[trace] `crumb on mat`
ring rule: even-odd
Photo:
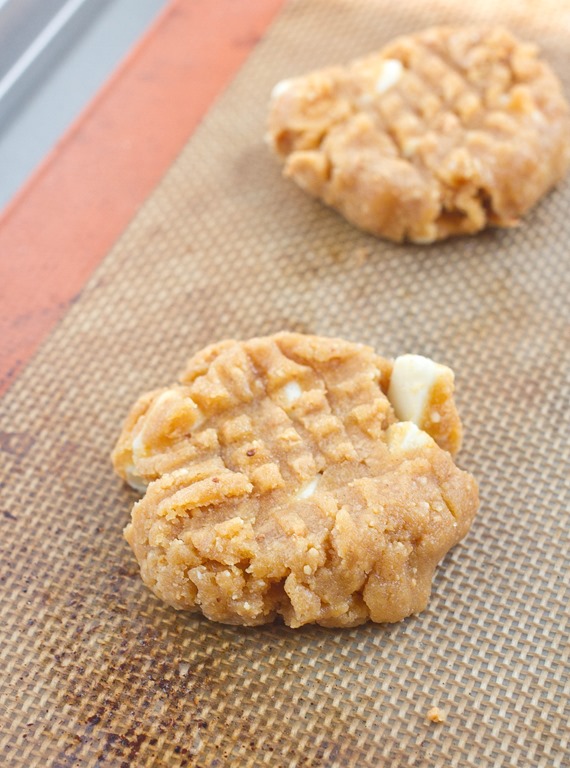
[[[428,720],[434,723],[441,723],[445,722],[446,718],[445,714],[438,706],[433,706],[428,710],[427,715]]]

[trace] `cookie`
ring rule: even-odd
[[[284,163],[284,173],[303,189],[335,209],[362,230],[395,241],[428,243],[454,235],[473,234],[488,226],[512,227],[566,172],[570,163],[570,110],[554,72],[539,58],[537,46],[520,41],[502,28],[459,28],[439,27],[394,40],[382,50],[343,67],[335,66],[278,83],[272,94],[267,140]]]
[[[117,473],[145,496],[133,506],[131,522],[124,533],[139,563],[143,582],[172,607],[200,612],[214,621],[257,626],[280,616],[292,628],[313,622],[326,626],[353,626],[369,620],[392,623],[425,608],[435,568],[446,552],[466,534],[478,507],[478,491],[473,476],[456,468],[452,456],[461,446],[461,426],[453,398],[452,370],[420,356],[406,355],[391,362],[365,346],[336,339],[281,332],[275,336],[214,344],[192,357],[176,385],[144,394],[130,412],[112,457]]]

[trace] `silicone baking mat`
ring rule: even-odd
[[[0,404],[1,508],[0,753],[8,766],[393,766],[560,766],[567,764],[569,741],[569,403],[570,185],[565,181],[532,212],[521,227],[427,247],[398,246],[365,236],[285,180],[263,142],[267,98],[278,79],[375,49],[396,35],[440,23],[500,20],[521,36],[537,40],[570,92],[570,2],[460,2],[309,0],[290,2],[66,316]],[[225,627],[163,607],[143,586],[121,532],[136,496],[112,474],[108,456],[128,407],[143,390],[171,382],[189,354],[216,339],[266,334],[284,329],[339,336],[373,345],[382,355],[422,352],[457,370],[458,400],[467,435],[459,463],[473,472],[481,485],[482,507],[470,535],[441,564],[428,610],[393,626],[366,625],[350,630]],[[428,723],[425,713],[436,704],[448,715],[445,724]]]

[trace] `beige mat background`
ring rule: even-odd
[[[357,766],[561,766],[569,764],[569,403],[570,185],[567,181],[535,209],[521,228],[422,248],[388,244],[363,235],[285,181],[263,143],[266,100],[278,79],[371,50],[395,35],[438,23],[488,19],[506,21],[515,32],[538,40],[570,92],[570,2],[560,0],[463,3],[377,0],[298,0],[290,3],[56,331],[0,404],[1,583],[0,626],[0,758],[5,766]],[[216,339],[271,333],[282,328],[340,336],[368,343],[387,356],[409,351],[430,355],[454,367],[467,440],[459,462],[481,481],[482,508],[469,538],[446,558],[438,573],[427,612],[392,627],[369,625],[348,631],[282,628],[236,629],[189,617],[162,606],[143,586],[121,532],[135,496],[112,475],[108,455],[129,405],[141,391],[170,382],[191,352]],[[424,717],[434,703],[448,713],[445,725],[429,724]]]

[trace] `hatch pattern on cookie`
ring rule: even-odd
[[[133,406],[113,455],[116,471],[136,489],[146,489],[144,497],[135,505],[125,534],[138,560],[144,582],[161,598],[176,608],[198,611],[219,622],[254,625],[271,621],[279,615],[293,628],[313,621],[326,626],[352,626],[370,619],[378,622],[397,621],[426,607],[434,569],[445,553],[466,534],[477,508],[477,487],[472,477],[455,466],[451,453],[459,448],[460,424],[453,400],[453,377],[449,369],[413,355],[397,359],[395,365],[366,346],[333,339],[284,333],[245,342],[227,341],[209,347],[191,358],[177,385],[146,394]],[[424,376],[404,387],[405,372],[412,369],[411,357]],[[401,421],[396,414],[403,404],[414,408],[413,420]],[[441,413],[440,419],[426,418],[426,414]],[[399,372],[391,385],[392,370]]]
[[[431,242],[458,234],[472,234],[489,225],[512,227],[566,172],[570,162],[570,112],[556,75],[539,57],[537,46],[520,41],[503,29],[456,28],[440,27],[395,40],[382,50],[343,67],[330,67],[278,83],[272,94],[267,138],[284,165],[284,173],[302,188],[342,213],[348,220],[364,230],[395,241]]]

